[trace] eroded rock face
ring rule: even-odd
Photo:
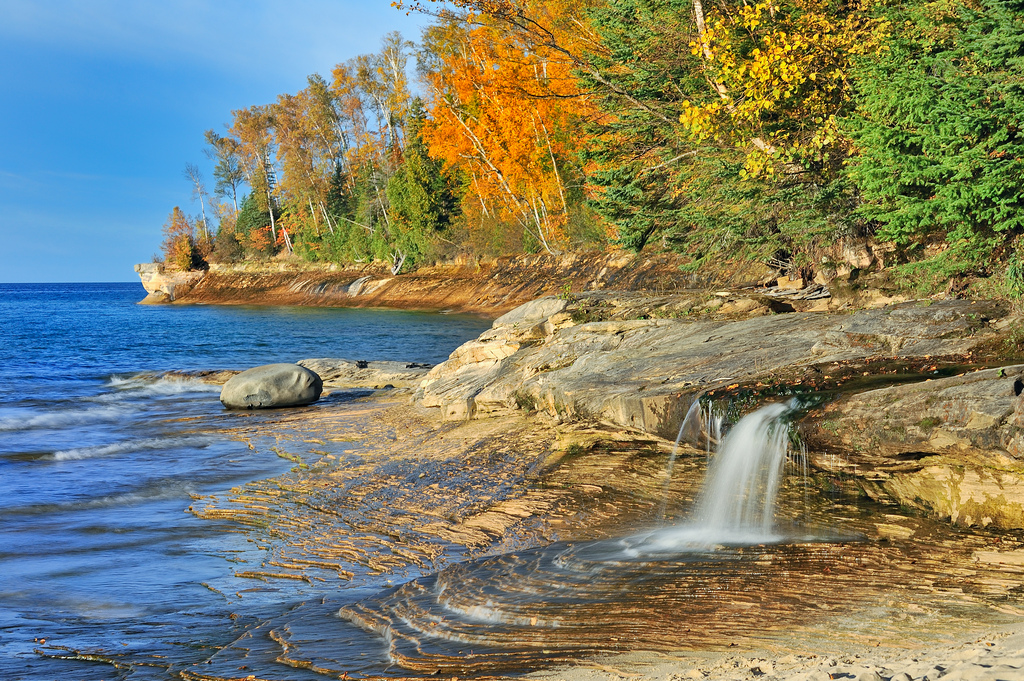
[[[464,419],[525,407],[537,408],[564,418],[591,418],[672,438],[693,398],[703,391],[736,383],[754,383],[800,367],[870,357],[917,357],[964,354],[989,337],[984,324],[1000,312],[968,301],[944,301],[925,307],[912,304],[849,314],[799,313],[755,316],[745,319],[714,319],[707,316],[658,319],[615,319],[589,322],[561,300],[550,298],[528,304],[497,320],[489,331],[462,346],[427,375],[416,395],[421,406],[439,408],[446,419]]]
[[[314,372],[300,365],[283,363],[260,366],[241,372],[227,381],[222,389],[220,400],[228,409],[261,409],[300,406],[311,404],[320,398],[323,387],[323,380]]]
[[[179,303],[214,304],[300,305],[355,307],[381,307],[482,313],[488,315],[506,312],[531,300],[565,290],[567,283],[573,291],[620,290],[675,290],[752,284],[763,280],[772,273],[765,265],[752,262],[732,262],[702,269],[699,273],[682,274],[679,269],[683,257],[676,254],[635,254],[626,251],[522,255],[493,259],[459,258],[450,263],[427,266],[395,277],[383,263],[343,266],[295,262],[215,264],[186,291],[177,287],[171,296]],[[136,269],[149,291],[154,264],[143,264]]]
[[[140,304],[166,304],[171,303],[190,292],[194,285],[204,277],[205,273],[200,271],[176,272],[166,272],[163,265],[156,263],[144,263],[135,266],[135,270],[139,275],[142,283],[147,292],[146,298],[142,300]]]
[[[685,318],[584,320],[579,307],[550,298],[512,312],[477,339],[462,346],[428,374],[415,395],[420,406],[436,408],[449,420],[478,418],[519,409],[537,409],[563,420],[589,419],[674,439],[687,409],[704,392],[736,384],[751,386],[831,363],[870,359],[922,360],[935,357],[963,357],[998,335],[990,325],[1006,316],[998,306],[967,301],[911,303],[841,315],[820,313],[760,314],[744,319]],[[806,423],[806,435],[819,467],[833,467],[827,457],[839,453],[846,471],[859,477],[868,493],[925,509],[958,523],[1024,528],[1024,369],[1023,365],[861,393],[842,399]]]
[[[1024,526],[1024,364],[918,383],[885,388],[843,397],[810,417],[803,425],[803,433],[813,452],[841,454],[841,466],[868,477],[876,491],[882,491],[905,505],[927,509],[960,525],[980,524],[1008,528]]]

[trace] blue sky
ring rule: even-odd
[[[303,89],[307,75],[316,72],[328,76],[334,64],[359,54],[378,51],[381,36],[394,29],[417,41],[425,19],[392,9],[389,0],[220,0],[214,3],[203,0],[3,0],[0,16],[0,282],[136,281],[133,264],[148,261],[159,249],[161,228],[173,206],[198,213],[182,171],[186,162],[199,164],[209,181],[213,169],[202,153],[204,129],[223,131],[233,109],[273,102],[278,94]]]

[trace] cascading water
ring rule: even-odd
[[[853,579],[836,589],[836,558],[832,552],[785,541],[774,524],[776,502],[789,452],[788,416],[799,406],[794,401],[769,405],[741,419],[721,438],[722,413],[708,404],[694,403],[679,435],[699,444],[715,438],[716,452],[690,518],[680,524],[622,538],[560,543],[468,560],[338,608],[336,620],[323,623],[322,614],[333,606],[320,601],[264,626],[267,658],[294,660],[311,669],[328,670],[335,678],[352,669],[363,669],[367,676],[384,675],[390,665],[425,674],[456,675],[519,671],[636,646],[669,647],[736,640],[764,625],[803,621],[819,612],[821,602],[855,598],[859,573],[843,572]],[[207,672],[234,673],[255,654],[260,631],[217,654]],[[345,636],[381,636],[383,646],[363,641],[354,656],[337,634]],[[386,660],[366,660],[366,651],[386,650]],[[796,577],[803,601],[785,586]]]
[[[711,458],[712,448],[721,442],[724,415],[716,411],[713,404],[702,402],[699,394],[691,404],[680,426],[666,470],[666,478],[662,492],[662,502],[659,510],[658,521],[664,522],[670,487],[680,444],[685,439],[694,443],[698,443],[703,440],[709,463]]]
[[[744,417],[723,437],[719,437],[717,451],[710,463],[706,479],[689,522],[622,539],[621,543],[630,557],[679,552],[722,544],[746,545],[776,542],[780,539],[774,527],[776,501],[788,454],[789,430],[784,417],[797,407],[795,399],[788,402],[768,405]],[[681,427],[679,441],[684,437],[684,430],[693,429],[703,433],[710,442],[712,428],[720,435],[721,421],[708,409],[705,423],[704,407],[692,407]],[[668,472],[670,477],[676,452],[674,450]]]
[[[709,531],[725,537],[752,533],[768,536],[773,530],[775,504],[788,452],[789,428],[781,419],[796,406],[791,402],[766,406],[740,420],[722,441],[708,471],[706,482],[697,503],[693,522]]]

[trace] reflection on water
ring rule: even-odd
[[[307,603],[254,629],[211,659],[204,673],[228,679],[240,669],[255,669],[272,679],[335,678],[343,674],[375,677],[451,675],[464,676],[517,673],[603,654],[640,650],[705,650],[758,647],[800,631],[816,631],[821,638],[839,636],[870,645],[927,638],[944,629],[969,631],[980,614],[995,622],[988,606],[1005,598],[1005,592],[989,582],[1000,571],[975,572],[955,589],[942,581],[964,570],[963,556],[936,555],[937,545],[906,550],[874,542],[786,544],[710,549],[636,560],[618,539],[578,544],[560,544],[459,563],[350,604],[335,596]],[[962,587],[969,583],[975,595],[964,598]]]
[[[489,324],[477,318],[366,310],[297,310],[276,308],[150,307],[135,304],[145,294],[139,285],[0,285],[0,679],[168,679],[206,659],[255,624],[284,611],[315,593],[313,582],[274,584],[255,573],[280,571],[263,567],[269,541],[242,534],[235,522],[197,518],[188,509],[197,499],[306,465],[281,455],[275,437],[247,438],[244,433],[274,419],[275,415],[226,413],[218,401],[219,387],[164,374],[169,371],[232,368],[321,356],[436,362]],[[336,442],[299,449],[307,460],[344,455],[352,443]],[[341,394],[322,404],[292,413],[308,415],[347,408]]]

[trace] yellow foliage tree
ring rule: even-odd
[[[738,6],[717,5],[705,15],[700,0],[694,0],[697,34],[690,47],[694,55],[702,57],[708,88],[705,98],[684,101],[679,121],[693,138],[749,148],[744,174],[773,174],[777,162],[797,165],[809,160],[841,159],[845,155],[847,142],[839,132],[837,118],[851,100],[850,66],[852,58],[874,48],[887,27],[869,16],[873,0],[861,0],[838,12],[830,0],[771,0]]]
[[[197,263],[196,242],[195,228],[193,223],[180,208],[175,206],[163,227],[164,239],[162,245],[162,249],[164,256],[164,266],[172,270],[187,271],[194,269]]]

